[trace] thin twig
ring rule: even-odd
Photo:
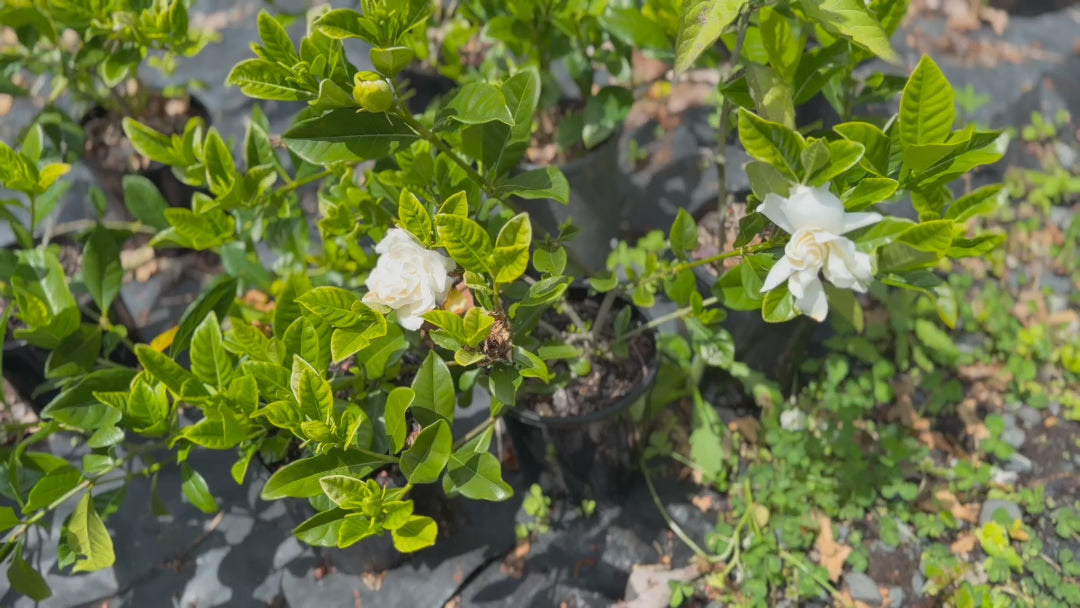
[[[650,494],[661,516],[674,534],[689,548],[700,558],[710,562],[715,561],[715,557],[711,556],[692,539],[690,538],[677,522],[675,522],[666,509],[656,490],[646,462],[642,461],[640,465]]]

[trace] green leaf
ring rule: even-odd
[[[790,320],[797,316],[797,312],[794,304],[794,298],[788,290],[786,285],[783,285],[765,294],[762,303],[762,315],[764,320],[769,323],[778,323]]]
[[[333,393],[329,384],[318,372],[303,360],[294,356],[292,376],[294,395],[300,406],[302,413],[308,418],[316,421],[327,422],[334,409],[334,400]]]
[[[954,258],[971,257],[978,257],[987,254],[1002,245],[1006,240],[1006,235],[993,233],[995,234],[982,234],[977,236],[972,239],[960,238],[955,237],[947,253],[948,257]]]
[[[803,51],[805,39],[796,37],[786,17],[781,12],[765,5],[759,11],[762,42],[769,60],[769,64],[779,73],[788,84],[793,84]]]
[[[844,203],[846,210],[851,212],[864,210],[878,203],[887,201],[896,191],[899,184],[894,180],[887,178],[864,178],[857,183],[855,187],[850,189],[842,194],[841,198]]]
[[[493,177],[504,175],[516,167],[524,156],[531,137],[532,120],[539,103],[541,84],[540,76],[535,66],[519,71],[502,83],[500,87],[513,118],[513,125],[495,121],[467,128],[463,133],[463,145],[466,153],[482,161],[486,173]]]
[[[157,351],[146,345],[138,344],[135,348],[135,354],[141,365],[153,378],[162,383],[175,395],[183,395],[185,385],[197,381],[194,375],[186,370],[166,355]]]
[[[421,201],[406,188],[402,188],[398,204],[398,216],[401,226],[413,235],[428,248],[433,244],[433,226],[431,217],[427,209]]]
[[[401,120],[383,113],[359,112],[349,109],[337,109],[297,123],[281,136],[289,149],[308,162],[321,165],[337,162],[354,162],[379,159],[388,156],[397,148],[407,146],[417,139],[417,135]]]
[[[48,506],[71,490],[78,486],[84,479],[82,473],[77,469],[71,466],[65,466],[53,470],[39,480],[30,491],[26,503],[23,507],[23,513],[29,513]]]
[[[801,155],[806,146],[805,140],[799,133],[780,124],[765,120],[740,107],[739,112],[738,127],[740,140],[749,155],[756,159],[767,163],[781,170],[789,179],[798,180],[802,174]]]
[[[94,392],[122,391],[127,389],[136,372],[126,368],[109,368],[92,372],[58,394],[41,412],[41,418],[56,420],[64,424],[87,430],[95,430],[104,426],[111,426],[120,420],[121,411],[97,401]]]
[[[337,546],[340,530],[348,511],[338,508],[319,513],[306,520],[294,529],[294,534],[302,541],[313,546],[333,547]]]
[[[70,533],[68,537],[72,550],[82,557],[73,567],[73,572],[91,572],[110,567],[115,563],[115,557],[112,541],[102,520],[94,508],[91,493],[87,492],[79,502],[66,525]]]
[[[945,76],[929,56],[924,56],[909,79],[901,98],[899,120],[899,131],[900,139],[905,148],[917,144],[944,143],[951,133],[955,117],[955,108],[953,90]]]
[[[757,110],[767,119],[789,127],[795,127],[795,112],[791,88],[772,67],[750,63],[746,69],[746,81],[752,99]]]
[[[284,101],[305,101],[315,97],[314,93],[303,86],[289,70],[269,61],[254,58],[242,61],[232,68],[225,81],[228,85],[237,86],[245,96],[263,100]]]
[[[8,530],[19,524],[21,520],[12,507],[0,507],[0,533]]]
[[[980,188],[956,200],[946,211],[944,218],[952,220],[958,224],[962,224],[974,217],[991,214],[1006,203],[1007,195],[1003,184],[997,184]]]
[[[164,210],[168,208],[168,204],[165,200],[156,186],[144,176],[136,174],[126,174],[122,182],[125,208],[138,220],[148,225],[161,230],[168,228],[169,223],[164,214]]]
[[[294,45],[290,39],[284,26],[265,10],[260,10],[257,20],[258,31],[267,59],[292,67],[300,61]]]
[[[314,24],[314,29],[329,38],[334,39],[342,39],[359,38],[375,45],[371,29],[373,24],[357,11],[350,9],[334,9],[323,14]]]
[[[701,397],[700,391],[693,390],[693,407],[689,440],[691,457],[708,480],[718,480],[725,471],[727,467],[724,456],[724,439],[726,435],[726,429],[715,408]]]
[[[950,220],[937,220],[918,224],[906,230],[897,237],[895,242],[904,243],[920,250],[942,254],[948,249],[951,244],[954,230],[954,222]]]
[[[118,443],[124,439],[125,435],[124,431],[117,427],[113,426],[106,426],[98,429],[87,441],[87,446],[93,449],[109,447]]]
[[[523,275],[527,269],[529,258],[529,250],[532,240],[532,231],[528,213],[519,213],[502,226],[496,240],[492,258],[492,266],[494,273],[494,281],[502,283],[506,283],[514,281]]]
[[[496,196],[500,198],[511,196],[527,199],[553,199],[565,205],[569,200],[569,184],[564,174],[556,167],[545,167],[520,173],[499,183],[496,188]]]
[[[417,437],[412,446],[402,454],[400,464],[403,473],[410,484],[423,484],[436,482],[446,466],[452,448],[453,438],[449,424],[443,419],[438,419],[431,426],[425,427]]]
[[[494,85],[483,82],[471,82],[464,85],[440,108],[437,118],[437,123],[453,120],[465,124],[481,124],[493,121],[497,121],[510,125],[514,125],[514,120],[502,91]]]
[[[235,297],[238,283],[237,279],[224,276],[219,276],[206,287],[200,296],[187,307],[178,324],[178,329],[169,352],[175,357],[189,347],[195,329],[210,312],[214,312],[219,319],[226,317]]]
[[[824,185],[846,172],[857,164],[864,154],[864,146],[857,142],[840,140],[829,143],[830,160],[827,166],[815,174],[809,182],[815,186]]]
[[[472,270],[478,272],[489,271],[488,264],[493,248],[490,236],[477,222],[465,216],[441,214],[436,215],[435,221],[440,243],[457,263],[467,270]]]
[[[216,513],[219,509],[217,502],[211,494],[204,478],[188,464],[184,463],[181,468],[182,480],[181,488],[184,495],[191,503],[194,506],[204,513],[211,514]]]
[[[819,24],[827,30],[849,38],[855,43],[886,61],[893,62],[897,61],[897,55],[890,45],[888,36],[876,18],[870,14],[862,0],[799,0],[799,5],[812,22]]]
[[[344,475],[329,475],[321,478],[319,482],[324,494],[335,504],[346,509],[358,509],[363,508],[365,500],[371,494],[364,480]]]
[[[296,301],[315,314],[321,317],[335,327],[351,327],[359,323],[364,317],[359,313],[360,308],[366,309],[358,295],[353,292],[333,286],[321,286],[312,289],[296,297]]]
[[[138,153],[154,161],[169,165],[184,165],[184,159],[177,154],[171,138],[158,132],[151,128],[144,125],[129,117],[125,117],[122,121],[122,128],[127,138]]]
[[[669,238],[672,251],[680,261],[687,261],[691,253],[697,249],[698,243],[698,230],[694,219],[681,207],[672,225]]]
[[[412,553],[435,544],[439,527],[432,518],[426,516],[412,515],[405,524],[398,528],[392,530],[392,538],[395,549],[402,553]]]
[[[320,495],[323,491],[319,480],[323,477],[334,475],[344,475],[362,479],[376,468],[386,463],[386,459],[381,459],[372,454],[335,449],[325,454],[298,460],[290,463],[275,472],[267,481],[260,494],[262,500],[273,500],[287,497],[300,498],[308,498]]]
[[[204,145],[206,180],[212,192],[219,195],[226,193],[236,180],[237,171],[230,150],[216,129],[212,127],[208,131]],[[166,218],[170,213],[166,212]]]
[[[587,98],[584,113],[584,124],[582,130],[582,137],[586,148],[591,149],[603,143],[613,136],[622,124],[628,114],[633,103],[633,94],[629,89],[619,86],[607,86]]]
[[[662,52],[670,52],[671,42],[662,25],[657,21],[652,20],[644,15],[637,8],[623,8],[609,7],[607,13],[603,15],[602,22],[606,29],[613,35],[629,45],[640,48],[645,48]]]
[[[415,394],[412,389],[405,387],[396,387],[388,394],[384,411],[386,431],[392,446],[392,452],[396,454],[403,449],[408,432],[406,413],[407,409],[415,399]]]
[[[684,0],[679,20],[675,54],[675,68],[677,72],[683,72],[690,68],[700,55],[718,40],[723,30],[734,21],[743,5],[749,0]]]
[[[41,574],[17,553],[7,571],[7,577],[13,589],[19,593],[36,602],[44,600],[52,596],[52,591]]]
[[[471,500],[503,501],[513,496],[513,489],[502,478],[500,461],[490,452],[477,452],[471,442],[451,454],[443,482],[444,491],[451,496],[459,494]]]
[[[434,351],[430,351],[417,372],[411,386],[416,396],[411,406],[412,414],[420,424],[426,428],[441,419],[450,423],[454,421],[455,407],[455,392],[453,379],[445,362]]]
[[[786,198],[789,194],[792,183],[780,170],[766,162],[754,160],[746,164],[745,170],[754,194],[762,201],[770,192]]]
[[[370,49],[370,57],[374,68],[384,75],[392,78],[411,63],[415,57],[415,53],[411,48],[402,46],[393,46],[395,47],[375,48]]]
[[[208,384],[221,389],[225,387],[227,381],[233,370],[233,363],[224,347],[222,335],[216,314],[211,310],[194,332],[191,347],[191,370],[194,375]]]
[[[885,178],[889,172],[890,148],[889,138],[877,127],[871,124],[863,122],[850,122],[834,126],[834,130],[847,140],[862,144],[865,152],[859,162],[861,167],[872,174]]]

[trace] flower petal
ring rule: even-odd
[[[853,242],[849,239],[841,237],[828,244],[829,252],[827,260],[822,270],[826,279],[836,286],[861,292],[865,292],[873,278],[873,272],[872,259],[870,255],[857,251]]]
[[[828,186],[816,187],[811,187],[803,185],[792,186],[789,198],[784,200],[780,210],[793,228],[792,233],[799,230],[820,230],[835,234],[841,234],[844,226],[844,207],[840,199],[829,191]]]
[[[764,293],[776,288],[790,277],[795,271],[795,270],[788,258],[785,256],[779,259],[774,265],[767,276],[760,291]]]
[[[795,232],[791,224],[786,217],[782,209],[787,199],[784,198],[774,193],[767,193],[762,203],[756,210],[763,214],[771,221],[783,230],[789,234]]]
[[[794,274],[789,282],[789,289],[795,297],[795,305],[798,311],[820,322],[826,318],[828,311],[828,304],[824,288],[816,272],[804,272]]]
[[[844,234],[876,223],[882,220],[882,215],[872,212],[857,212],[855,213],[846,213],[844,217],[844,223],[842,232],[838,234]]]
[[[403,314],[404,311],[398,311],[398,322],[404,329],[411,330],[418,330],[423,325],[424,321],[422,317],[414,315]]]

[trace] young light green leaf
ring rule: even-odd
[[[462,86],[439,110],[437,122],[443,122],[451,120],[466,124],[481,124],[493,121],[497,121],[510,125],[514,125],[514,118],[511,114],[502,91],[494,85],[483,82],[471,82]]]
[[[292,376],[294,395],[304,415],[311,420],[326,422],[333,411],[334,403],[333,393],[329,384],[314,368],[298,357],[294,357]]]
[[[359,296],[353,292],[341,288],[330,286],[321,286],[312,289],[298,296],[295,300],[312,312],[324,319],[335,327],[352,327],[361,321],[362,317],[357,311],[357,305],[361,302]]]
[[[739,138],[747,152],[753,158],[768,163],[782,171],[788,179],[799,180],[802,172],[801,155],[806,146],[805,141],[801,134],[780,124],[762,119],[744,108],[740,108],[738,122]]]
[[[996,184],[980,188],[962,197],[949,206],[944,216],[945,219],[950,219],[959,224],[964,223],[974,217],[987,215],[1004,205],[1007,199],[1007,195],[1002,184]]]
[[[901,141],[905,148],[917,144],[933,144],[945,142],[951,133],[955,117],[955,110],[953,89],[940,69],[929,56],[924,56],[909,79],[901,98],[899,120],[899,132]]]
[[[365,499],[371,494],[364,480],[345,475],[328,475],[320,479],[319,483],[325,495],[335,504],[346,509],[362,509]]]
[[[435,219],[436,227],[440,243],[457,263],[465,269],[480,272],[489,270],[489,262],[493,247],[490,237],[481,225],[468,217],[456,215],[450,215],[439,213]]]
[[[193,335],[190,354],[191,362],[191,371],[196,377],[210,385],[222,389],[226,386],[227,381],[233,370],[233,363],[224,347],[222,335],[216,314],[212,310],[204,319],[196,329]]]
[[[392,538],[395,549],[402,553],[411,553],[433,545],[437,539],[438,526],[432,518],[425,516],[413,515],[404,525],[392,530]]]
[[[284,27],[274,17],[264,10],[260,10],[257,20],[257,24],[260,38],[267,57],[271,60],[282,64],[290,68],[300,61],[298,54]]]
[[[529,258],[529,250],[532,240],[532,231],[528,214],[520,213],[503,225],[496,239],[491,265],[494,271],[496,282],[507,283],[515,280],[522,276],[527,269]]]
[[[282,101],[306,101],[315,97],[315,93],[302,85],[289,70],[275,63],[262,59],[252,58],[240,62],[233,67],[225,80],[228,85],[237,86],[245,96],[263,100]]]
[[[890,44],[888,36],[876,18],[870,14],[863,0],[799,0],[799,5],[813,23],[819,24],[827,30],[848,37],[855,43],[886,61],[894,62],[898,59]]]
[[[677,72],[683,72],[689,69],[701,54],[718,40],[723,30],[736,19],[739,12],[749,0],[684,0],[680,17],[675,52],[675,68]]]
[[[125,117],[122,122],[122,128],[127,138],[138,153],[154,161],[169,165],[183,165],[183,157],[177,154],[171,138],[158,132],[151,128],[144,125],[129,117]]]
[[[39,480],[30,491],[26,503],[23,507],[23,513],[31,513],[38,509],[46,507],[80,484],[84,479],[82,473],[76,468],[69,466],[65,466],[53,470]]]
[[[335,449],[325,454],[298,460],[288,464],[275,472],[267,481],[261,492],[261,499],[266,500],[273,500],[287,497],[308,498],[322,494],[322,489],[319,479],[331,475],[344,475],[361,478],[372,472],[376,467],[386,464],[387,460],[378,458],[371,454]]]
[[[91,492],[87,492],[79,502],[68,523],[69,539],[73,551],[81,557],[74,565],[73,572],[92,572],[112,566],[115,560],[112,540],[103,522],[94,508]]]
[[[399,197],[398,210],[398,216],[401,226],[411,233],[425,245],[430,247],[433,243],[433,225],[429,212],[422,202],[406,188],[403,188]]]
[[[437,419],[434,424],[423,429],[416,439],[411,447],[402,454],[400,464],[402,472],[410,484],[423,484],[436,482],[443,471],[450,456],[453,440],[451,428],[445,419]]]
[[[370,57],[374,68],[384,75],[392,78],[411,63],[415,57],[415,53],[411,48],[402,46],[392,46],[394,47],[374,48],[370,49]]]

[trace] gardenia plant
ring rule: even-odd
[[[534,238],[528,207],[533,199],[567,200],[569,184],[556,168],[518,168],[539,102],[541,77],[536,69],[519,69],[502,80],[469,82],[416,116],[404,105],[410,94],[398,75],[415,57],[409,41],[428,16],[431,3],[364,0],[361,11],[317,7],[308,13],[306,34],[296,46],[275,17],[261,13],[255,56],[235,66],[227,81],[254,99],[307,103],[278,140],[257,107],[237,154],[218,133],[194,119],[182,135],[168,136],[130,119],[124,130],[140,153],[171,167],[184,182],[201,189],[189,208],[139,208],[139,219],[155,230],[154,246],[218,251],[226,269],[189,307],[174,329],[146,344],[128,344],[139,366],[108,363],[91,344],[92,358],[52,341],[60,392],[42,411],[43,427],[19,443],[7,465],[18,485],[5,490],[23,510],[0,513],[9,533],[0,552],[23,593],[42,598],[42,582],[23,557],[25,532],[68,499],[81,497],[74,516],[61,523],[61,566],[84,572],[112,565],[113,551],[103,520],[117,508],[101,500],[110,472],[143,455],[154,462],[123,479],[156,478],[161,467],[180,465],[183,491],[192,504],[209,513],[219,508],[189,456],[195,450],[226,450],[237,455],[230,472],[238,484],[252,476],[252,462],[265,463],[272,472],[260,491],[265,500],[306,500],[313,514],[294,533],[310,544],[342,547],[388,533],[398,551],[417,551],[438,541],[438,525],[411,496],[421,484],[438,484],[446,496],[499,502],[513,496],[492,446],[499,418],[544,393],[571,391],[595,369],[637,356],[633,345],[665,321],[682,320],[694,351],[709,365],[734,370],[732,337],[720,326],[726,308],[760,310],[765,321],[782,322],[804,313],[820,320],[829,312],[861,328],[860,293],[874,280],[936,297],[943,320],[955,322],[955,302],[934,270],[946,258],[984,255],[1001,237],[980,233],[972,219],[995,208],[1000,187],[978,189],[954,200],[947,183],[1001,156],[1000,134],[953,129],[952,89],[932,61],[924,58],[905,87],[898,115],[886,121],[845,123],[812,137],[744,107],[738,110],[738,137],[752,160],[746,167],[754,193],[732,250],[697,258],[698,230],[689,213],[680,212],[669,232],[613,252],[605,274],[586,278],[568,274],[565,242],[574,237],[573,225],[541,241]],[[18,269],[4,276],[7,317],[41,329],[72,292],[53,251],[41,246],[19,254]],[[61,430],[75,434],[89,452],[82,469],[24,448]],[[490,414],[472,429],[455,426],[457,408],[468,404],[476,387],[490,393]],[[0,181],[34,198],[43,185],[42,178],[2,163]],[[296,193],[307,186],[318,190],[317,239],[308,250],[308,221]],[[919,212],[918,222],[867,210],[909,194]],[[699,291],[693,268],[738,258],[715,284]],[[344,50],[356,38],[368,44],[374,73],[356,69]],[[660,292],[678,305],[675,311],[644,322],[631,311],[653,307]],[[855,40],[868,34],[845,19],[825,23]],[[255,242],[267,243],[279,256],[271,270],[261,263]],[[573,283],[588,284],[590,307],[569,296]],[[4,146],[0,151],[34,168],[33,154]],[[682,38],[706,39],[684,15]],[[19,278],[44,269],[48,280],[31,286]],[[85,282],[118,287],[116,277],[95,280],[83,268]],[[118,259],[115,243],[90,250]],[[850,9],[874,23],[858,2]],[[269,302],[249,295],[261,289]]]

